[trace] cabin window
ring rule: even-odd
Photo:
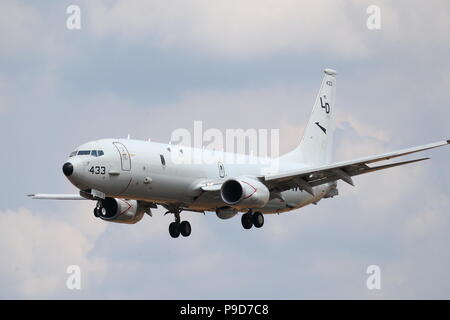
[[[162,166],[165,166],[166,164],[165,159],[163,155],[160,155],[160,158]]]

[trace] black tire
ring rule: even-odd
[[[94,209],[93,213],[94,211],[94,215],[97,219],[100,215],[99,212],[97,208],[98,207],[94,208]]]
[[[244,229],[251,229],[253,225],[252,216],[248,213],[244,214],[243,214],[241,218],[241,222]]]
[[[264,217],[262,213],[260,212],[255,212],[252,217],[253,222],[252,220],[254,226],[257,228],[261,228],[264,224]]]
[[[169,233],[173,239],[179,237],[180,233],[180,224],[175,222],[171,222],[169,226]]]
[[[187,237],[191,234],[191,226],[189,222],[187,221],[182,221],[179,228],[182,236]]]

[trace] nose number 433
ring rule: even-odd
[[[93,166],[88,170],[93,174],[97,174],[97,175],[99,174],[104,175],[106,173],[106,169],[105,166]]]

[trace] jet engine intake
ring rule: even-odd
[[[130,200],[118,199],[108,197],[101,201],[102,208],[100,211],[99,217],[103,220],[112,222],[128,224],[134,224],[140,221],[143,217],[145,210],[139,201],[134,200]]]
[[[270,192],[264,184],[254,178],[244,177],[240,177],[235,179],[229,179],[223,183],[220,192],[222,200],[227,204],[235,208],[260,208],[265,206],[269,200],[270,196]]]

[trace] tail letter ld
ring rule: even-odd
[[[320,97],[321,107],[324,108],[326,113],[329,114],[330,112],[330,107],[329,103],[326,102],[325,104],[323,103],[322,98],[323,97]]]

